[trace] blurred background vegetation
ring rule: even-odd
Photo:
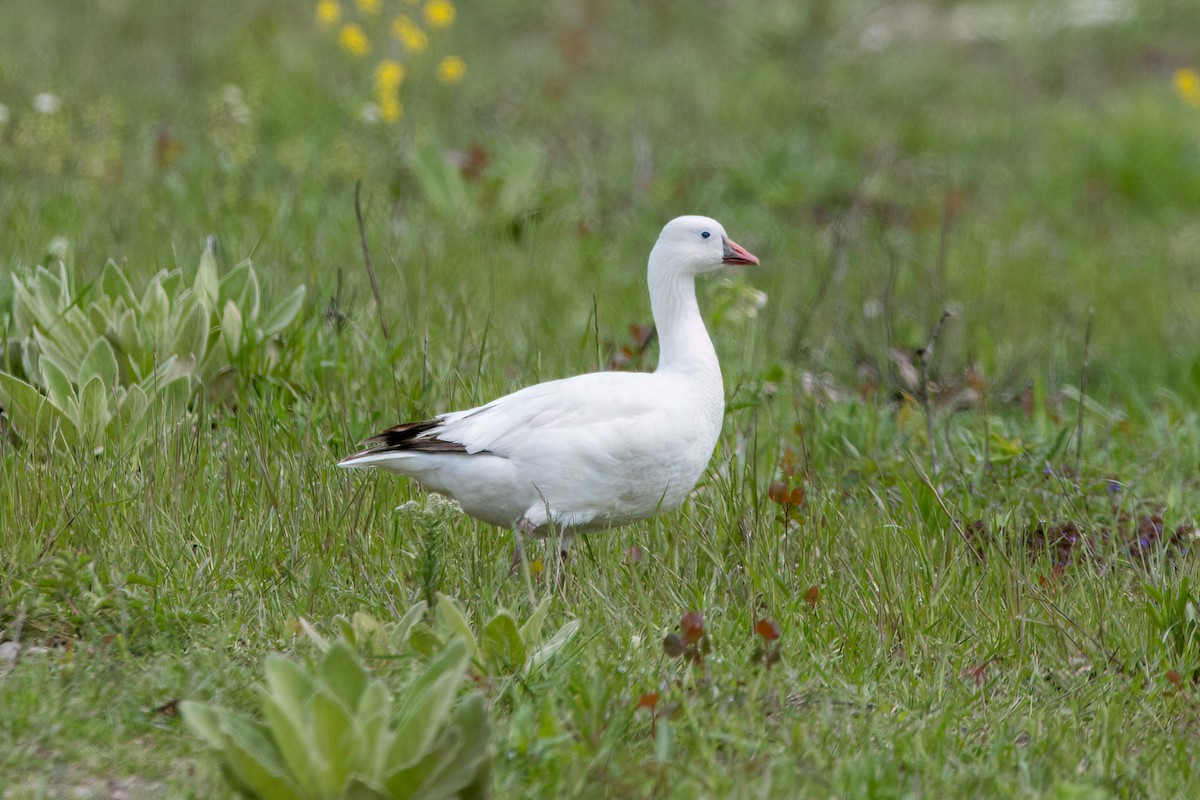
[[[431,32],[428,48],[405,59],[402,118],[390,123],[364,114],[378,52],[356,60],[318,23],[315,7],[283,0],[136,3],[129,0],[7,0],[0,9],[0,249],[10,265],[42,264],[57,236],[85,281],[113,257],[134,274],[192,261],[208,234],[217,234],[228,262],[253,254],[273,292],[304,282],[318,305],[337,294],[339,275],[351,312],[372,313],[355,230],[352,187],[361,178],[389,316],[403,328],[421,306],[421,289],[453,296],[437,313],[456,314],[460,302],[512,319],[494,332],[501,351],[558,375],[578,369],[579,349],[564,359],[556,343],[585,333],[595,292],[605,333],[619,338],[628,322],[648,321],[641,275],[646,252],[662,222],[680,213],[713,214],[768,266],[745,279],[770,296],[755,330],[758,367],[825,373],[855,389],[901,385],[892,351],[919,348],[943,307],[958,311],[940,346],[940,369],[953,376],[971,367],[1002,397],[1015,397],[1035,380],[1077,383],[1088,310],[1096,309],[1091,358],[1099,393],[1152,395],[1162,384],[1189,396],[1200,394],[1200,112],[1185,72],[1200,65],[1200,19],[1192,2],[1113,0],[1010,2],[672,2],[463,3],[452,26]],[[453,87],[438,82],[438,60],[461,55],[467,76]]]
[[[776,796],[1194,796],[1200,635],[1195,558],[1200,377],[1200,21],[1195,0],[701,0],[422,1],[418,0],[3,0],[0,4],[0,259],[20,280],[0,275],[0,371],[37,382],[34,356],[50,351],[29,322],[87,317],[62,335],[77,358],[37,388],[78,412],[75,440],[0,429],[0,709],[0,783],[18,782],[6,797],[115,796],[111,776],[167,780],[174,795],[210,796],[217,777],[170,715],[181,697],[249,708],[264,652],[297,650],[297,616],[327,628],[336,613],[394,619],[419,596],[458,595],[481,624],[501,607],[532,614],[535,591],[508,577],[510,538],[420,498],[411,482],[342,473],[332,463],[379,426],[487,400],[524,384],[614,364],[648,368],[645,258],[662,224],[684,212],[714,215],[764,266],[703,281],[701,301],[725,369],[730,413],[712,467],[682,512],[580,542],[563,586],[543,574],[536,590],[554,598],[547,624],[580,628],[556,669],[491,692],[497,783],[513,795]],[[711,678],[663,648],[663,635],[702,610],[712,635]],[[932,370],[939,407],[921,408],[917,353],[948,308]],[[358,182],[389,335],[383,332],[363,260],[353,200]],[[771,671],[767,635],[756,657],[751,622],[769,613],[785,656]],[[1091,319],[1086,407],[1076,403]],[[168,352],[191,370],[160,373]]]

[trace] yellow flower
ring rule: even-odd
[[[1174,85],[1176,92],[1185,103],[1194,107],[1200,107],[1200,75],[1195,70],[1188,68],[1184,68],[1174,71]]]
[[[363,29],[357,23],[351,23],[343,26],[339,32],[339,42],[343,49],[353,56],[362,57],[368,54],[370,50],[370,44]]]
[[[392,59],[383,59],[376,67],[375,77],[377,86],[384,87],[394,87],[399,85],[404,78],[405,74],[404,66],[398,62]]]
[[[438,78],[442,83],[449,84],[455,84],[461,81],[465,75],[466,69],[465,62],[460,58],[456,56],[447,56],[440,61],[438,68]]]
[[[428,26],[435,29],[443,29],[452,25],[456,16],[456,10],[451,0],[430,0],[424,6],[424,18]]]
[[[335,0],[322,0],[317,4],[316,11],[317,22],[320,27],[328,29],[340,22],[342,15],[342,9],[340,4]]]
[[[380,117],[384,120],[390,122],[394,122],[400,119],[403,114],[403,106],[394,92],[387,96],[380,96]]]
[[[367,14],[375,14],[379,12],[380,8],[380,0],[356,0],[356,5],[360,12]]]
[[[393,20],[392,27],[393,36],[401,42],[407,50],[414,53],[423,50],[428,44],[428,35],[406,15],[399,15]]]

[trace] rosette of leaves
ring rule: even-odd
[[[507,610],[501,609],[492,615],[477,636],[457,602],[440,592],[431,624],[423,621],[428,607],[425,601],[416,602],[398,621],[382,622],[360,611],[349,618],[338,616],[335,620],[342,638],[358,647],[364,654],[391,657],[411,648],[424,657],[429,657],[440,650],[449,640],[460,639],[467,645],[476,669],[487,675],[500,676],[528,673],[545,663],[564,648],[577,632],[579,620],[565,622],[549,639],[542,641],[541,632],[549,610],[550,600],[545,598],[522,624]],[[305,631],[320,648],[327,648],[329,643],[309,626]]]
[[[225,775],[239,794],[266,800],[306,800],[410,798],[483,798],[491,796],[489,734],[490,726],[483,696],[475,691],[456,703],[469,661],[469,647],[459,640],[446,645],[394,695],[365,668],[354,646],[340,638],[327,648],[311,670],[280,655],[269,655],[264,666],[266,685],[259,690],[263,720],[254,720],[221,707],[188,701],[179,705],[184,721],[214,749]]]
[[[159,271],[138,294],[120,267],[110,260],[96,281],[78,292],[66,263],[58,262],[56,271],[40,266],[25,275],[12,274],[12,314],[6,319],[4,361],[0,370],[0,402],[20,436],[39,438],[57,429],[68,446],[84,443],[100,448],[108,438],[137,441],[144,432],[141,423],[147,410],[162,400],[167,419],[182,415],[195,392],[203,391],[217,403],[232,398],[239,378],[270,373],[278,360],[277,337],[295,320],[306,289],[299,285],[269,310],[262,309],[258,276],[248,260],[219,277],[211,238],[191,283],[185,282],[181,269]]]
[[[476,666],[488,675],[505,676],[529,673],[537,669],[564,648],[579,630],[579,620],[569,620],[543,642],[541,634],[550,605],[550,599],[544,599],[522,623],[508,610],[500,609],[492,615],[476,634],[461,608],[452,598],[439,593],[432,625],[414,619],[406,632],[407,641],[417,651],[428,656],[442,647],[445,641],[457,638],[467,643]]]

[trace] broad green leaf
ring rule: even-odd
[[[361,733],[373,757],[382,754],[378,752],[378,744],[382,741],[391,717],[391,696],[386,686],[379,680],[371,680],[360,698],[359,707],[355,709],[356,717],[361,727]]]
[[[142,306],[142,315],[138,325],[143,343],[147,343],[157,350],[169,352],[169,333],[170,300],[165,290],[160,283],[154,282],[147,288]]]
[[[357,709],[361,696],[367,685],[368,677],[355,651],[343,640],[338,639],[324,655],[318,665],[318,675],[332,690],[337,697],[350,709]]]
[[[43,355],[47,356],[54,360],[57,366],[65,372],[69,377],[77,375],[82,358],[74,358],[63,350],[59,342],[52,337],[45,335],[39,329],[34,329],[33,338],[35,343],[39,363]],[[40,374],[40,366],[36,374]]]
[[[385,784],[393,797],[429,799],[448,797],[437,793],[435,784],[439,776],[449,767],[454,765],[462,745],[463,734],[461,730],[456,727],[446,730],[430,748],[421,750],[416,760],[394,771],[386,777]],[[392,767],[396,762],[389,760],[388,764]]]
[[[303,723],[303,709],[299,708],[289,711],[285,706],[286,700],[260,688],[260,700],[263,711],[275,742],[283,759],[297,783],[302,786],[311,786],[316,778],[313,771],[317,759],[317,755],[310,731]]]
[[[170,298],[182,297],[185,292],[190,292],[190,287],[186,286],[183,276],[182,270],[178,268],[162,271],[155,277]]]
[[[195,293],[206,300],[210,308],[218,307],[220,292],[220,286],[214,252],[216,240],[214,236],[209,236],[196,273],[193,289]]]
[[[336,797],[347,781],[350,775],[359,770],[360,762],[366,760],[363,743],[356,733],[352,712],[341,699],[333,694],[334,687],[327,684],[320,688],[310,701],[311,727],[315,749],[314,754],[320,757],[316,765],[317,787],[321,790],[321,796]]]
[[[508,673],[516,672],[524,666],[526,658],[526,648],[515,620],[507,610],[499,610],[486,624],[483,632],[482,641],[484,659],[490,671],[501,670]]]
[[[355,776],[349,781],[342,800],[395,800],[395,795],[391,794],[383,785],[376,784],[360,776]]]
[[[211,747],[218,750],[223,746],[225,735],[221,723],[223,716],[233,713],[223,707],[184,700],[179,703],[179,711],[185,723]]]
[[[240,352],[243,335],[243,323],[242,316],[235,304],[231,300],[226,302],[222,313],[221,328],[222,338],[225,344],[227,353],[232,360]]]
[[[125,307],[122,300],[106,296],[101,296],[87,308],[87,313],[89,322],[93,330],[103,333],[107,333],[115,329],[115,323],[120,314],[124,312]]]
[[[292,323],[301,309],[306,292],[306,287],[301,284],[275,304],[262,322],[262,336],[267,337],[275,336],[280,333]]]
[[[520,635],[527,647],[539,640],[544,622],[552,602],[548,597],[543,599],[520,627]]]
[[[269,694],[280,703],[284,711],[297,720],[301,718],[303,708],[317,689],[314,680],[303,668],[289,659],[277,654],[269,654],[264,661],[264,674]]]
[[[443,640],[430,626],[423,622],[418,621],[410,626],[408,637],[409,644],[420,654],[426,657],[432,657],[436,650],[442,646]]]
[[[261,727],[240,718],[227,709],[184,700],[180,705],[180,711],[185,723],[213,749],[227,773],[238,787],[252,797],[267,798],[274,800],[300,800],[304,796],[299,787],[288,778],[286,766]]]
[[[192,355],[201,360],[206,353],[210,331],[211,313],[205,303],[196,295],[190,294],[179,310],[179,315],[172,352],[180,356]]]
[[[527,669],[531,671],[536,669],[560,651],[575,635],[580,625],[580,621],[576,619],[567,622],[545,643],[534,650],[528,660]]]
[[[48,330],[53,327],[61,313],[67,308],[70,302],[69,294],[63,282],[57,277],[40,265],[35,270],[31,290],[33,298],[33,308],[36,318],[42,326]]]
[[[260,309],[260,289],[258,279],[250,261],[246,260],[239,263],[220,280],[220,296],[235,303],[245,319],[252,322],[257,319]]]
[[[144,390],[139,385],[133,385],[124,390],[124,394],[116,405],[116,409],[107,431],[108,439],[119,439],[125,441],[138,441],[141,437],[143,416],[146,409],[149,404],[149,400]]]
[[[397,621],[391,631],[391,638],[394,646],[399,648],[404,644],[410,642],[410,634],[415,624],[421,620],[425,613],[427,606],[426,601],[419,601],[410,608],[401,619]]]
[[[14,330],[29,330],[39,322],[36,306],[36,302],[30,289],[25,282],[15,274],[11,274],[13,289],[13,300],[12,309]]]
[[[0,372],[0,405],[4,408],[17,432],[25,439],[44,439],[58,426],[66,424],[60,412],[36,388],[11,374]]]
[[[105,265],[100,278],[100,287],[103,293],[110,297],[122,297],[127,305],[132,307],[137,305],[137,297],[132,287],[120,266],[110,259]]]
[[[101,337],[95,340],[82,360],[77,378],[77,384],[84,387],[92,377],[97,377],[102,380],[106,388],[116,386],[119,372],[117,361],[111,345],[105,338]]]
[[[355,612],[350,620],[341,619],[344,624],[344,636],[366,655],[387,655],[391,650],[391,644],[388,638],[386,627],[373,616],[362,612]]]
[[[489,758],[489,724],[484,696],[476,692],[467,697],[455,712],[453,726],[450,732],[454,750],[452,759],[443,759],[427,775],[420,785],[419,791],[422,798],[448,798],[455,797],[473,783],[479,782],[482,795],[490,795],[490,770],[480,769]]]
[[[395,736],[385,762],[390,765],[407,765],[427,749],[445,722],[458,688],[465,676],[465,670],[469,660],[467,647],[460,638],[448,644],[442,651],[406,689],[403,695],[397,699],[396,707],[400,712],[395,731]]]
[[[139,378],[143,377],[151,367],[142,357],[144,350],[143,341],[137,319],[137,312],[133,309],[128,309],[119,319],[116,325],[115,340],[120,352],[128,361],[135,375]]]
[[[39,367],[43,384],[50,402],[67,417],[74,421],[78,419],[78,407],[74,389],[66,371],[60,365],[55,357],[47,353],[43,353],[39,361]]]
[[[447,638],[451,638],[455,636],[461,637],[470,649],[471,657],[477,659],[480,655],[477,643],[473,632],[464,614],[455,601],[447,595],[438,592],[437,596],[438,602],[435,613],[439,627]]]
[[[307,794],[290,778],[286,764],[262,726],[232,715],[222,721],[222,726],[227,733],[221,755],[225,764],[240,785],[248,789],[251,795],[272,800],[298,800]]]
[[[65,366],[76,366],[82,362],[92,344],[100,334],[92,325],[84,311],[77,306],[71,306],[64,314],[53,332],[53,338],[70,360]]]
[[[78,428],[81,440],[90,447],[100,447],[104,441],[103,434],[111,417],[108,403],[106,386],[99,376],[93,376],[80,392],[79,401]]]

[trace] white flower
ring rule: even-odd
[[[33,98],[33,106],[36,111],[43,114],[53,114],[60,110],[62,102],[58,96],[49,92],[41,92]]]
[[[867,319],[874,319],[880,316],[883,310],[882,304],[877,299],[868,299],[863,304],[863,316]]]
[[[382,118],[380,107],[374,103],[364,103],[360,111],[360,116],[363,121],[371,124],[380,122]]]
[[[47,249],[48,254],[60,260],[65,260],[68,254],[70,245],[69,240],[65,237],[60,235],[53,238],[50,242]]]
[[[6,124],[10,119],[10,112],[8,106],[0,102],[0,125]]]

